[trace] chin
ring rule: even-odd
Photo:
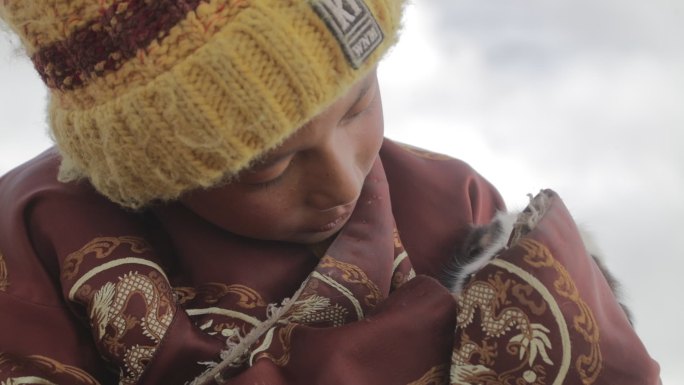
[[[339,230],[335,230],[327,232],[311,233],[306,233],[293,236],[289,237],[282,241],[288,242],[306,245],[313,245],[318,244],[336,236]]]

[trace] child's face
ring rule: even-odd
[[[232,183],[211,189],[192,192],[182,199],[183,203],[201,217],[230,232],[255,239],[274,240],[309,244],[323,241],[337,232],[347,221],[357,202],[363,183],[378,154],[383,139],[383,117],[376,73],[375,71],[351,88],[349,92],[299,130],[279,147],[267,154],[262,162],[242,173]]]

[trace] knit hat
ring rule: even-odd
[[[192,189],[210,187],[237,174],[264,153],[273,148],[333,102],[372,69],[395,40],[405,0],[0,0],[0,17],[20,36],[27,52],[50,91],[49,122],[55,140],[63,158],[58,177],[64,182],[86,177],[98,191],[124,207],[138,208],[157,200],[172,200]]]

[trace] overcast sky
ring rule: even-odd
[[[679,284],[684,270],[684,83],[684,1],[678,0],[420,0],[409,8],[401,42],[380,67],[387,136],[465,159],[498,187],[511,208],[522,208],[527,202],[526,194],[550,187],[559,193],[577,221],[593,232],[607,257],[607,264],[623,282],[636,318],[638,331],[652,355],[661,363],[664,385],[684,384],[684,354],[680,347],[684,345],[684,306],[680,297],[684,291]],[[6,35],[0,34],[0,175],[49,146],[44,122],[45,90],[28,62],[13,54]]]
[[[537,0],[420,0],[409,10],[403,39],[380,69],[388,136],[465,159],[498,187],[511,208],[522,208],[527,202],[526,194],[550,187],[559,193],[577,221],[595,234],[611,268],[623,282],[637,321],[637,329],[652,355],[661,363],[664,385],[683,384],[684,306],[679,298],[684,291],[679,284],[684,266],[684,74],[684,1],[678,0]]]

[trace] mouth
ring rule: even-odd
[[[315,228],[315,232],[320,232],[318,233],[327,232],[337,229],[342,226],[341,225],[345,223],[346,219],[348,219],[351,213],[352,212],[346,212],[329,222],[321,226]]]
[[[325,222],[321,222],[317,225],[312,226],[305,231],[308,233],[326,233],[336,231],[344,225],[351,215],[356,204],[356,199],[355,201],[328,211],[332,211]]]

